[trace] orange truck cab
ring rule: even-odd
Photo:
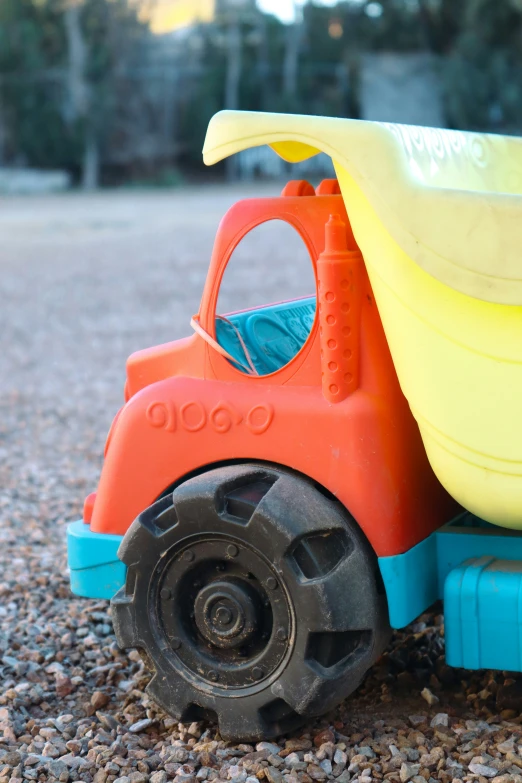
[[[355,242],[336,183],[321,183],[318,196],[307,183],[291,182],[280,197],[241,201],[230,209],[219,228],[196,324],[202,329],[186,339],[137,352],[128,359],[124,406],[116,416],[107,440],[104,465],[97,493],[87,500],[85,521],[93,533],[124,535],[139,513],[184,479],[213,466],[251,460],[273,463],[308,476],[338,498],[355,518],[379,557],[406,551],[446,521],[455,508],[432,473],[416,425],[401,392],[360,253]],[[260,223],[274,219],[284,220],[298,231],[308,249],[317,284],[318,308],[313,296],[227,316],[227,322],[215,318],[221,280],[234,250],[245,235]],[[237,336],[241,335],[258,369],[250,370]],[[215,349],[214,341],[228,346],[235,363]],[[300,344],[301,333],[309,336]]]

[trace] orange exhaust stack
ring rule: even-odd
[[[359,250],[348,250],[346,225],[339,215],[331,215],[325,227],[325,248],[318,260],[317,268],[318,276],[319,312],[322,379],[322,387],[324,398],[333,404],[342,401],[358,388],[359,380],[359,341],[362,255]]]

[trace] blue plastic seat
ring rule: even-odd
[[[232,356],[244,365],[245,361],[244,352],[235,330],[239,331],[257,371],[261,375],[273,373],[284,366],[300,351],[307,339],[313,324],[316,308],[316,296],[263,306],[255,309],[235,313],[225,316],[235,327],[223,320],[216,318],[216,338],[220,345]],[[236,365],[240,370],[244,371],[242,367]]]

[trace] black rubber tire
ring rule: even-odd
[[[117,555],[128,566],[126,584],[112,600],[112,612],[117,641],[121,648],[138,648],[153,674],[146,692],[171,715],[182,722],[208,718],[218,721],[221,735],[226,740],[272,738],[292,730],[306,719],[325,713],[354,691],[389,639],[388,609],[374,553],[358,526],[345,509],[304,478],[268,466],[248,464],[215,469],[186,481],[141,514],[128,530]]]

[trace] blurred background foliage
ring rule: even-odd
[[[208,4],[204,20],[190,18],[166,31],[154,29],[156,5],[168,0],[2,0],[0,7],[0,165],[66,169],[85,188],[134,180],[175,184],[180,171],[201,172],[201,149],[208,119],[221,108],[293,112],[362,118],[366,116],[363,91],[365,59],[369,54],[392,53],[398,57],[414,53],[430,54],[440,87],[441,123],[448,127],[522,134],[522,0],[346,0],[332,6],[312,1],[296,7],[295,23],[283,23],[279,18],[262,12],[253,0],[217,0]]]

